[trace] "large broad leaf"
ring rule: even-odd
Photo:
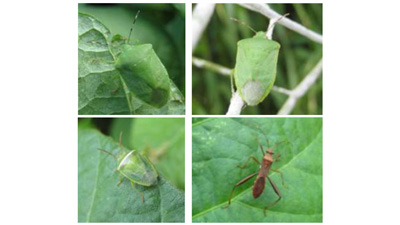
[[[139,194],[135,190],[127,179],[119,186],[117,186],[119,173],[115,171],[117,164],[116,160],[108,155],[96,149],[101,148],[106,149],[115,154],[121,150],[118,144],[110,138],[103,135],[96,130],[88,128],[79,128],[78,133],[79,138],[78,143],[78,222],[184,222],[184,193],[174,187],[161,177],[157,185],[147,187],[137,186],[144,193],[145,203],[141,203]]]
[[[78,51],[79,55],[78,66],[78,73],[79,77],[78,81],[79,105],[78,103],[79,114],[129,114],[128,103],[121,84],[120,75],[114,68],[114,57],[109,48],[108,44],[110,37],[110,32],[102,23],[90,16],[85,14],[79,13],[78,32]]]
[[[322,222],[322,118],[270,118],[238,119],[216,118],[201,121],[193,125],[193,166],[192,171],[193,179],[192,190],[193,205],[192,210],[193,222]],[[270,171],[270,177],[278,187],[282,195],[281,201],[267,211],[267,215],[264,215],[264,208],[278,198],[270,184],[267,183],[263,194],[255,200],[251,194],[254,178],[235,189],[230,207],[226,208],[231,190],[236,183],[248,175],[259,170],[259,165],[250,160],[246,169],[240,169],[237,165],[243,165],[248,159],[251,154],[260,160],[262,155],[255,138],[258,138],[266,148],[266,141],[263,134],[269,139],[271,146],[281,141],[287,142],[279,145],[275,150],[276,155],[281,154],[280,161],[274,163],[272,168],[280,170],[283,174],[285,184],[283,187],[279,174]]]
[[[128,86],[122,80],[119,73],[114,66],[116,56],[119,54],[120,46],[126,43],[126,39],[121,37],[120,35],[116,35],[111,41],[109,30],[100,22],[90,15],[79,13],[79,35],[79,42],[78,46],[79,56],[78,63],[79,81],[78,85],[79,93],[79,114],[145,114],[149,115],[156,114],[184,114],[185,105],[183,96],[172,80],[170,82],[171,93],[169,102],[161,108],[156,108],[146,104],[135,96]]]
[[[139,9],[141,11],[137,21],[134,26],[131,36],[131,40],[135,39],[144,44],[151,43],[155,51],[166,68],[170,77],[183,93],[185,85],[185,58],[184,43],[185,39],[184,35],[185,31],[185,19],[182,15],[184,12],[179,11],[171,4],[87,4],[83,4],[78,4],[78,11],[91,15],[103,23],[110,31],[112,35],[121,34],[125,36],[129,35],[130,28],[132,27],[132,21]],[[183,41],[176,37],[183,32]],[[179,4],[184,10],[186,4]],[[181,21],[180,23],[175,23],[175,19]],[[173,27],[173,32],[168,28]]]

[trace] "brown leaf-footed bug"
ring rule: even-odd
[[[257,158],[255,158],[252,154],[249,158],[243,165],[237,166],[240,168],[245,168],[250,160],[251,159],[260,165],[260,171],[253,173],[236,183],[232,189],[231,192],[228,203],[225,207],[226,208],[230,206],[232,197],[234,192],[235,188],[243,184],[252,178],[257,175],[257,177],[253,185],[252,194],[254,198],[257,198],[264,192],[266,180],[267,178],[272,187],[274,191],[278,196],[278,199],[268,205],[264,209],[265,216],[267,209],[272,207],[280,201],[282,197],[280,192],[277,186],[271,179],[268,175],[270,170],[278,173],[281,177],[282,185],[284,185],[283,176],[281,172],[277,170],[271,168],[273,162],[280,159],[279,153],[274,160],[273,153],[274,155],[274,150],[277,146],[284,142],[279,142],[275,144],[271,149],[269,146],[269,140],[263,134],[267,142],[267,148],[264,152],[263,147],[258,138],[256,138],[263,156],[261,163]]]

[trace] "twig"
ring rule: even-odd
[[[302,81],[296,88],[291,91],[290,92],[289,97],[284,104],[280,110],[279,109],[278,115],[286,115],[290,114],[294,107],[298,99],[302,97],[316,81],[320,75],[322,71],[322,58],[313,69]]]
[[[192,59],[192,64],[199,68],[203,68],[211,70],[225,76],[230,76],[231,72],[231,69],[228,68],[212,62],[197,58],[193,56]]]
[[[240,113],[244,105],[245,104],[240,95],[238,92],[234,92],[231,99],[230,105],[226,114],[227,115],[240,115]]]
[[[273,91],[284,94],[289,95],[290,95],[292,91],[284,88],[280,87],[274,85],[272,89],[272,91]]]
[[[192,20],[192,52],[193,52],[205,28],[209,22],[210,19],[214,11],[215,5],[215,4],[200,3],[195,6],[193,13]]]
[[[193,65],[199,68],[208,69],[217,73],[224,76],[230,76],[231,74],[231,69],[212,62],[202,59],[192,56],[192,61]],[[281,87],[275,86],[274,85],[272,91],[288,95],[290,95],[291,91]]]
[[[315,82],[321,74],[322,68],[322,58],[318,63],[313,69],[294,90],[290,90],[277,86],[273,86],[272,91],[284,94],[289,96],[287,100],[284,104],[281,109],[278,113],[280,115],[286,115],[290,113],[293,109],[298,99],[302,97]],[[200,59],[194,56],[192,60],[194,66],[201,68],[208,69],[224,76],[230,76],[231,69],[228,68],[215,63],[210,62],[206,60]],[[240,95],[236,92],[231,100],[231,104],[228,110],[227,115],[239,115],[234,113],[241,110],[244,104],[243,100],[241,100]],[[239,96],[240,100],[236,99]]]
[[[322,35],[319,34],[303,26],[302,25],[287,18],[283,18],[276,23],[278,23],[288,28],[301,34],[318,43],[322,44]],[[257,3],[254,3],[250,4],[239,4],[242,6],[248,9],[259,13],[271,19],[276,19],[281,17],[282,15],[279,14],[270,8],[268,5],[264,4]]]

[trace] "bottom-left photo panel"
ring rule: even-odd
[[[184,222],[185,168],[185,118],[78,118],[78,222]]]

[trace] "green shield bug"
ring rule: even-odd
[[[154,165],[150,162],[148,158],[142,155],[135,150],[132,150],[128,152],[124,151],[121,144],[122,132],[120,138],[120,148],[122,151],[116,155],[115,155],[108,151],[100,148],[98,150],[102,151],[113,157],[117,161],[118,165],[116,171],[118,171],[120,174],[118,186],[122,183],[123,179],[127,178],[131,183],[133,188],[140,194],[141,200],[144,204],[144,196],[141,192],[136,189],[135,185],[138,184],[142,186],[149,187],[157,184],[158,180],[158,174],[156,170]]]
[[[280,47],[279,43],[267,38],[267,32],[262,32],[264,31],[257,32],[253,29],[237,19],[231,18],[234,20],[250,28],[255,34],[252,38],[243,39],[238,42],[237,47],[238,47],[235,67],[233,71],[233,78],[238,92],[246,104],[250,106],[255,106],[264,100],[270,92],[275,81],[278,56]]]
[[[132,30],[131,28],[127,43],[121,46],[121,52],[118,56],[114,67],[119,71],[125,83],[135,96],[144,102],[154,107],[159,108],[165,105],[170,98],[170,82],[167,70],[166,69],[153,49],[152,44],[129,45],[129,41]],[[140,12],[139,10],[133,22],[134,25]]]

